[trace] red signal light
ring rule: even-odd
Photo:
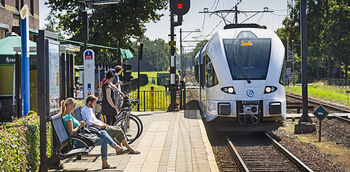
[[[183,8],[183,4],[182,3],[178,3],[177,5],[178,9],[182,9]]]

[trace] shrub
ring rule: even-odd
[[[36,171],[39,169],[40,139],[40,121],[37,113],[30,111],[26,117],[15,120],[13,123],[5,125],[0,131],[0,171]],[[47,151],[49,157],[51,154],[51,126],[48,122],[46,127],[47,133]]]

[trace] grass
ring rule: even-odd
[[[350,106],[350,102],[348,99],[346,92],[346,90],[350,90],[348,89],[342,88],[334,86],[331,86],[327,85],[322,82],[317,82],[310,85],[308,87],[308,96],[318,99],[334,102],[340,104],[346,105]],[[297,86],[293,87],[286,87],[286,92],[287,92],[300,95],[302,94],[302,90],[301,86]]]

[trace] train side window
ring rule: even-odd
[[[203,64],[200,64],[200,84],[203,88],[205,84],[205,63],[201,63]]]
[[[195,66],[195,78],[198,83],[199,81],[199,66],[197,63]]]
[[[206,59],[205,63],[206,65],[205,78],[206,82],[205,83],[207,87],[211,87],[217,85],[218,83],[218,81],[214,68],[210,59],[209,56],[206,56],[205,59]]]
[[[286,85],[286,83],[284,77],[286,75],[285,66],[285,59],[283,62],[282,70],[281,71],[279,83],[282,85]]]

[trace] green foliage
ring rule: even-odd
[[[39,122],[39,118],[36,112],[30,111],[26,117],[15,120],[14,122],[3,127],[0,131],[0,171],[37,171],[39,167],[40,140],[39,129],[40,129]],[[46,127],[47,131],[47,151],[49,157],[51,154],[51,126],[49,123]]]
[[[169,60],[170,48],[166,42],[162,39],[149,40],[148,38],[144,38],[143,43],[144,44],[142,60],[141,58],[140,63],[140,71],[161,71],[168,70],[169,64]],[[138,56],[134,58],[129,60],[128,63],[132,65],[133,66],[132,71],[137,71]],[[136,43],[135,41],[133,47],[136,51],[134,52],[137,52],[138,46],[137,48]]]
[[[322,0],[307,0],[307,22],[308,64],[308,77],[312,80],[318,80],[324,78],[330,78],[334,77],[341,78],[348,78],[350,59],[347,55],[350,53],[350,36],[349,32],[350,24],[350,4],[348,0],[330,0],[326,1]],[[286,45],[287,41],[289,46],[293,44],[293,48],[299,58],[300,56],[300,0],[297,0],[294,5],[287,5],[290,12],[288,17],[286,17],[283,21],[284,28],[280,28],[276,32]],[[301,65],[297,65],[295,69],[300,78]],[[332,74],[332,69],[337,69],[338,73],[336,74]],[[295,64],[300,64],[297,61]]]
[[[142,38],[146,30],[145,23],[152,21],[157,21],[164,15],[160,14],[157,14],[157,11],[167,8],[167,0],[124,0],[117,4],[109,5],[97,5],[87,4],[87,9],[89,9],[93,12],[89,18],[89,42],[96,44],[119,48],[126,48],[130,49],[132,45],[131,38]],[[81,13],[84,9],[83,0],[49,0],[45,2],[51,10],[51,15],[59,21],[56,28],[57,28],[65,35],[72,36],[72,40],[82,41],[81,35],[82,21]],[[106,64],[115,63],[120,60],[120,54],[119,50],[95,49],[93,48],[96,54],[97,59],[97,63],[103,62]],[[77,64],[82,64],[82,61],[77,61]],[[81,60],[79,57],[77,60]]]

